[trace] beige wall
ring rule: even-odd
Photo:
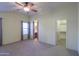
[[[78,15],[77,13],[78,17],[78,23],[77,21],[78,25],[78,36],[77,34],[78,38],[78,43],[77,41],[78,45],[78,55],[79,53],[79,2],[78,4]]]
[[[66,3],[68,4],[64,3],[66,4],[62,3],[64,4],[58,7],[54,10],[52,8],[48,8],[51,10],[45,10],[43,9],[40,13],[40,15],[38,19],[39,19],[39,40],[43,42],[51,44],[56,45],[56,20],[61,19],[67,19],[67,35],[66,39],[67,37],[66,43],[66,47],[69,49],[76,50],[77,52],[77,3]],[[47,5],[50,7],[52,6]]]
[[[67,19],[67,37],[66,44],[67,42],[66,47],[70,49],[77,50],[79,51],[77,48],[78,47],[77,44],[78,43],[77,40],[77,3],[71,3],[73,4],[68,4],[64,6],[63,4],[63,7],[59,7],[58,9],[54,10],[51,9],[47,11],[48,10],[44,11],[46,10],[41,11],[39,17],[38,16],[39,24],[39,39],[40,41],[54,45],[56,45],[56,20],[61,19]],[[2,23],[3,29],[2,27],[3,31],[3,44],[6,44],[18,41],[21,39],[21,20],[28,21],[28,17],[22,14],[14,12],[7,12],[3,13],[0,13],[0,17],[4,18],[3,19],[2,21],[3,25]]]
[[[3,36],[3,44],[13,43],[14,42],[22,40],[21,39],[21,22],[22,20],[27,21],[28,21],[28,17],[25,15],[15,12],[3,12],[5,13],[0,13],[0,17],[2,17],[2,22]]]

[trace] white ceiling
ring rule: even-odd
[[[60,6],[68,5],[67,6],[69,5],[67,4],[71,4],[75,2],[34,2],[37,6],[38,7],[38,11],[42,10],[46,11],[44,10],[48,11],[46,10],[52,10],[58,8]],[[9,11],[18,11],[24,13],[28,13],[23,10],[19,10],[16,8],[18,8],[14,2],[0,2],[0,12]],[[32,15],[36,13],[31,12],[30,14]]]
[[[50,10],[54,10],[61,7],[69,6],[75,3],[76,4],[78,3],[76,2],[38,2],[40,3],[36,3],[39,9],[42,10],[48,10],[46,11]]]
[[[22,9],[19,8],[15,3],[16,2],[0,2],[0,12],[10,12],[14,11],[19,12],[23,14],[27,14],[27,12],[26,12]]]
[[[7,2],[0,2],[0,12],[8,11],[12,11],[14,7],[16,7],[13,3]]]

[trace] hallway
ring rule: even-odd
[[[77,53],[74,51],[69,50],[63,47],[57,46],[53,46],[48,44],[42,43],[40,41],[40,43],[36,40],[26,40],[22,41],[10,44],[11,45],[5,45],[1,47],[0,48],[0,55],[5,56],[9,56],[7,55],[12,56],[77,56]]]

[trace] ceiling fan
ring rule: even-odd
[[[37,12],[37,9],[35,4],[31,2],[14,2],[18,5],[19,9],[23,8],[24,10],[25,11],[29,12],[30,11]]]

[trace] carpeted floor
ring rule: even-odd
[[[57,45],[59,46],[66,47],[66,32],[58,32],[57,35]]]
[[[57,40],[57,45],[59,46],[66,47],[66,39],[59,39],[61,40]]]
[[[75,51],[69,50],[63,47],[59,46],[53,46],[48,44],[42,43],[40,43],[36,40],[24,40],[26,41],[22,41],[15,43],[11,44],[0,47],[0,55],[3,56],[77,56],[78,55]]]

